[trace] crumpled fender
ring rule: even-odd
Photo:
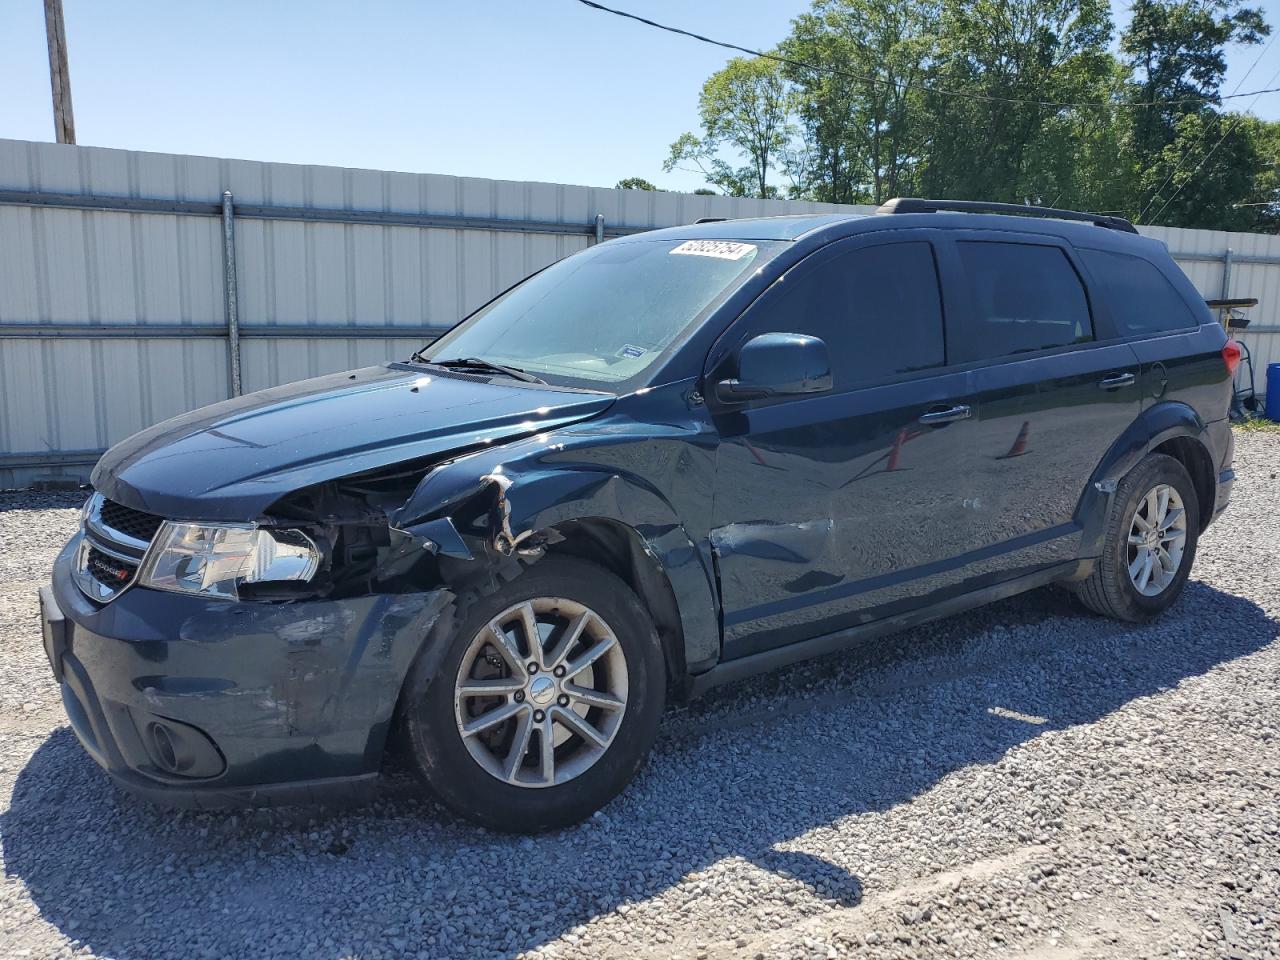
[[[464,456],[430,470],[404,505],[390,517],[392,527],[429,537],[428,526],[440,531],[437,521],[480,497],[492,498],[494,506],[488,513],[487,543],[502,556],[537,548],[542,532],[567,521],[599,518],[616,521],[634,530],[668,579],[678,605],[688,664],[710,664],[720,657],[720,635],[717,599],[709,554],[696,544],[706,542],[706,531],[687,531],[680,516],[709,517],[710,476],[697,476],[700,457],[685,434],[668,445],[652,435],[621,431],[614,433],[545,434]],[[686,494],[706,498],[705,509],[676,510],[663,492],[623,465],[639,455],[650,469],[657,463],[668,468],[661,475],[686,475],[677,484]],[[705,456],[708,472],[712,462],[710,453]]]

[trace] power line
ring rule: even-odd
[[[1205,126],[1195,143],[1186,149],[1169,175],[1152,194],[1151,198],[1139,213],[1136,222],[1140,223],[1147,212],[1158,200],[1161,192],[1169,185],[1183,165],[1205,140],[1215,124],[1220,128],[1223,122],[1224,113],[1218,113],[1213,120]],[[1258,56],[1237,84],[1231,95],[1234,96],[1261,61],[1275,41],[1277,34],[1273,34]]]
[[[1083,108],[1094,107],[1122,109],[1201,104],[1216,104],[1226,99],[1251,96],[1280,91],[1280,86],[1217,97],[1127,102],[1086,101],[1082,102],[1056,101],[992,96],[968,91],[955,91],[924,83],[914,84],[848,72],[746,47],[661,23],[629,12],[609,7],[594,0],[577,0],[589,8],[641,23],[647,26],[753,56],[820,73],[825,73],[872,84],[881,84],[905,91],[913,85],[936,94],[963,99],[1054,108]]]
[[[1232,123],[1225,131],[1223,135],[1205,155],[1186,180],[1162,206],[1152,218],[1150,224],[1154,224],[1168,207],[1192,181],[1195,176],[1208,160],[1243,120],[1248,113],[1240,113],[1235,116]],[[1268,83],[1273,82],[1280,74],[1279,68]],[[1256,102],[1256,98],[1246,109],[1250,111]]]

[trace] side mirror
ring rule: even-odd
[[[735,403],[756,399],[822,393],[832,389],[832,376],[827,347],[823,340],[807,335],[775,332],[757,335],[742,346],[738,355],[738,377],[721,380],[716,387],[717,397],[724,402]]]

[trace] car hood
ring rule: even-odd
[[[410,460],[447,455],[451,451],[480,444],[502,442],[562,426],[600,414],[615,401],[612,395],[551,388],[508,380],[447,372],[426,366],[384,365],[287,384],[201,408],[155,425],[117,444],[102,457],[92,474],[93,485],[103,496],[142,511],[173,518],[231,521],[255,520],[278,498],[301,487]]]

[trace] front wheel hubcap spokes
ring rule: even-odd
[[[1132,583],[1139,592],[1148,596],[1158,595],[1168,587],[1180,568],[1187,534],[1185,506],[1176,489],[1167,484],[1158,484],[1140,501],[1135,511],[1128,537],[1128,570]]]
[[[580,603],[561,598],[535,598],[502,611],[477,635],[464,655],[455,688],[455,711],[459,732],[471,756],[493,777],[521,787],[551,787],[581,774],[604,754],[616,734],[626,707],[627,674],[625,657],[616,636],[600,616]],[[498,677],[481,675],[496,670],[490,651],[497,653]]]

